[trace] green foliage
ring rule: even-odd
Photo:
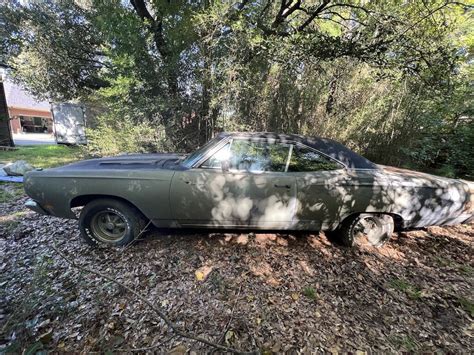
[[[391,344],[398,350],[400,351],[415,352],[419,349],[419,344],[415,339],[410,336],[390,336],[388,339]]]
[[[474,302],[466,298],[462,297],[461,296],[458,300],[462,308],[472,317],[474,317]]]
[[[432,117],[437,117],[438,124],[432,127],[428,127],[425,132],[421,132],[416,136],[417,140],[413,140],[411,144],[403,147],[401,151],[407,158],[410,165],[415,166],[422,166],[426,170],[441,175],[449,177],[464,177],[468,179],[474,179],[474,157],[472,153],[474,150],[474,121],[472,117],[459,115],[453,122],[446,117],[450,114],[443,110],[444,119],[440,117],[439,113],[432,112]]]
[[[420,289],[416,286],[412,285],[405,280],[401,279],[392,279],[389,285],[393,288],[403,292],[410,298],[414,300],[416,300],[422,297],[422,293]]]
[[[449,176],[472,178],[473,170],[473,77],[472,56],[474,43],[472,11],[458,2],[437,0],[428,2],[359,1],[251,2],[247,1],[217,2],[202,1],[174,2],[159,0],[58,2],[51,0],[21,4],[7,3],[0,8],[1,60],[14,68],[13,75],[38,96],[56,100],[76,99],[99,108],[98,122],[89,121],[93,154],[114,154],[121,151],[176,149],[188,150],[206,141],[221,130],[270,131],[325,136],[338,140],[378,163],[407,166]],[[137,138],[141,133],[146,137],[143,144]]]
[[[144,123],[137,124],[126,119],[115,121],[102,117],[96,127],[87,130],[88,142],[87,150],[90,155],[97,156],[110,156],[122,153],[133,153],[156,152],[163,151],[165,141],[163,135],[163,130],[159,131],[158,127],[154,128]]]
[[[462,263],[464,264],[460,264],[452,260],[444,258],[439,256],[435,256],[434,259],[439,266],[444,267],[448,267],[455,268],[463,275],[467,277],[471,277],[474,276],[474,268],[468,264]]]
[[[8,58],[1,58],[6,61],[15,69],[12,74],[16,77],[28,83],[28,87],[31,92],[40,98],[57,100],[66,100],[74,98],[84,91],[96,89],[105,83],[100,77],[101,68],[96,57],[100,50],[101,39],[100,33],[95,30],[89,20],[92,14],[74,2],[47,1],[49,2],[30,2],[24,6],[18,4],[14,2],[6,6],[2,6],[0,22],[7,23],[11,32],[2,43],[3,47],[1,52],[6,54]]]
[[[23,196],[24,192],[22,184],[12,184],[1,182],[0,183],[0,203],[5,203],[13,201]]]
[[[472,266],[465,264],[458,266],[461,273],[466,276],[469,277],[470,277],[474,276],[474,269]]]
[[[17,212],[7,215],[0,217],[0,226],[4,227],[6,232],[11,233],[17,228],[20,223],[22,218],[27,212],[21,211]],[[0,203],[7,202],[12,202],[16,198],[24,196],[24,191],[22,187],[21,188],[9,186],[17,190],[17,195],[9,200],[2,201],[2,190],[7,190],[8,185],[0,185],[1,190],[0,189]]]
[[[316,300],[317,296],[316,292],[314,288],[310,286],[308,286],[303,289],[303,295],[308,298],[312,300]]]

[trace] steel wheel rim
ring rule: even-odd
[[[102,211],[95,214],[92,220],[91,225],[92,230],[94,234],[97,238],[103,242],[108,243],[113,243],[118,241],[122,239],[125,235],[127,231],[127,225],[125,219],[121,215],[116,212],[107,210],[108,211]]]
[[[372,245],[377,245],[382,242],[383,227],[382,226],[377,218],[372,216],[367,216],[360,219],[358,223],[355,226],[353,230],[353,238],[359,238],[365,236],[368,242]]]

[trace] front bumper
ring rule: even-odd
[[[40,214],[48,215],[51,213],[49,213],[39,204],[35,201],[31,199],[30,199],[25,202],[25,207],[26,207]]]

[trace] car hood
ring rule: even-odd
[[[150,154],[131,154],[109,157],[85,160],[60,167],[47,170],[51,171],[62,172],[68,172],[80,170],[104,170],[108,169],[121,170],[134,169],[132,170],[145,169],[164,169],[175,170],[180,168],[180,162],[185,156],[184,154],[170,153],[154,153]]]

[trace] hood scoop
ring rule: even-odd
[[[148,167],[150,168],[157,167],[162,168],[166,166],[167,167],[171,165],[175,165],[180,159],[167,157],[167,158],[156,159],[144,160],[116,160],[100,161],[98,165],[105,168],[119,168],[124,169],[131,168],[129,169],[136,168],[144,168]]]
[[[99,165],[102,166],[140,166],[155,165],[162,161],[158,160],[154,160],[156,161],[137,162],[125,161],[112,161],[100,162]]]

